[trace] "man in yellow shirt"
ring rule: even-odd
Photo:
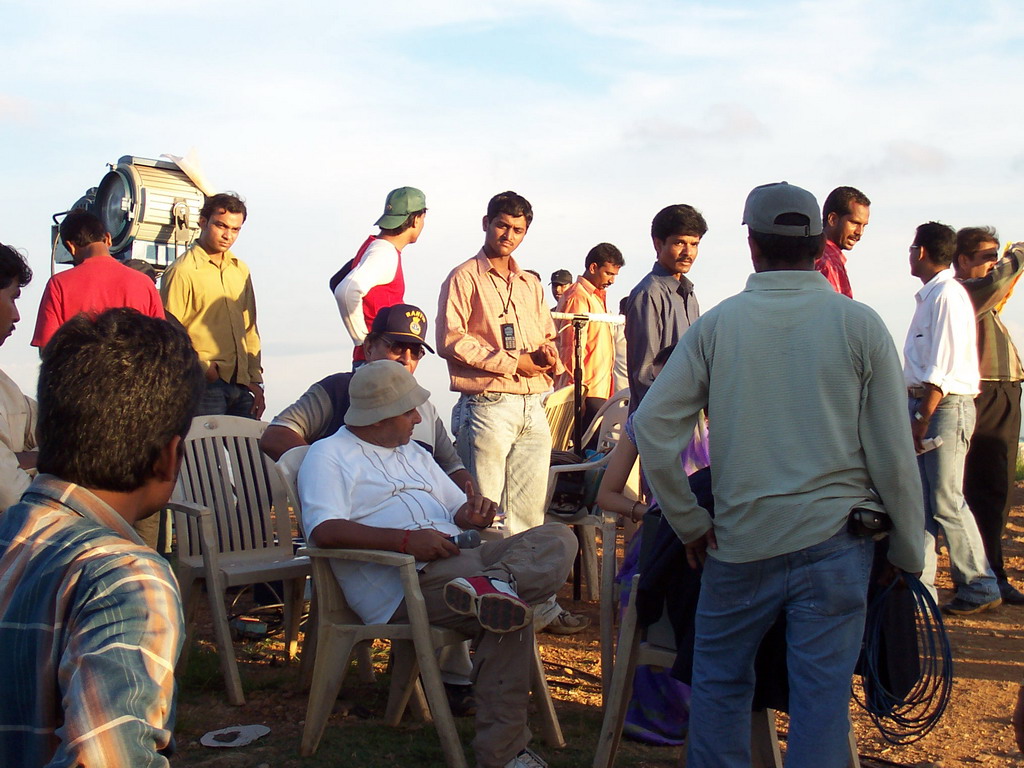
[[[174,262],[162,276],[161,295],[166,311],[178,319],[188,332],[206,375],[206,388],[197,415],[222,414],[260,418],[265,408],[262,374],[260,340],[256,322],[255,296],[248,267],[231,252],[230,248],[237,238],[247,214],[245,203],[234,194],[222,193],[208,198],[200,213],[200,231],[199,241]]]

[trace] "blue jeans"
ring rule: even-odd
[[[823,542],[792,553],[746,563],[728,563],[709,557],[705,564],[696,620],[688,760],[690,768],[750,768],[750,735],[755,656],[761,640],[781,612],[785,612],[788,674],[790,687],[790,723],[786,768],[846,768],[848,755],[850,681],[861,648],[873,544],[870,539],[850,536],[844,529]]]
[[[208,381],[200,401],[196,415],[225,415],[255,418],[252,412],[254,397],[247,387],[237,384],[233,384],[219,380],[212,382]]]
[[[972,396],[950,394],[941,400],[929,424],[926,437],[942,436],[943,445],[917,457],[924,495],[925,511],[925,562],[922,580],[935,597],[934,581],[937,567],[936,539],[940,525],[948,547],[952,574],[957,597],[976,604],[986,603],[1000,597],[996,579],[988,563],[977,523],[965,501],[963,494],[964,465],[976,417],[974,401]],[[921,401],[910,397],[910,412],[916,411]]]
[[[478,491],[486,497],[498,502],[500,512],[504,513],[506,530],[513,535],[543,524],[551,446],[551,435],[541,401],[541,395],[523,395],[496,393],[483,393],[475,395],[462,395],[453,410],[453,428],[456,432],[456,447],[460,458],[476,482]]]

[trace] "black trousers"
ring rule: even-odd
[[[975,429],[966,458],[964,473],[964,496],[976,520],[990,565],[999,581],[1006,581],[1001,542],[1010,506],[1010,494],[1014,484],[1021,419],[1021,382],[999,381],[982,381],[980,393],[975,400],[977,418]]]

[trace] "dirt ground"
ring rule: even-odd
[[[950,705],[936,728],[920,742],[902,747],[887,744],[858,705],[851,706],[863,766],[914,766],[922,768],[981,765],[992,766],[1024,765],[1014,742],[1009,720],[1019,683],[1024,679],[1024,606],[1004,606],[975,617],[947,618],[946,625],[953,651],[955,679]],[[226,705],[215,664],[209,669],[204,693],[189,692],[194,680],[183,685],[177,732],[179,751],[172,764],[207,768],[297,766],[310,764],[297,755],[307,695],[296,687],[297,666],[281,664],[272,644],[235,644],[248,682],[247,701],[242,709]],[[583,739],[595,741],[601,715],[598,604],[565,600],[563,604],[592,616],[592,626],[587,632],[565,638],[542,634],[542,652],[560,719],[583,722]],[[198,745],[198,738],[207,731],[240,723],[266,723],[275,736],[270,745],[242,750],[212,750]],[[1008,573],[1017,585],[1024,583],[1024,485],[1017,485],[1005,546]],[[363,697],[380,697],[380,693],[350,692],[345,689],[330,723],[373,718],[373,713],[383,709],[383,702]],[[618,763],[639,766],[669,766],[678,764],[679,748],[650,748],[623,742]],[[576,745],[572,759],[566,754],[558,764],[589,766],[593,748]],[[948,569],[944,559],[940,560],[940,602],[951,597]],[[778,728],[784,747],[785,717],[779,716]],[[200,616],[199,636],[204,644],[204,618]],[[393,765],[406,764],[400,756],[396,756]]]

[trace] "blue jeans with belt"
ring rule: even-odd
[[[934,581],[937,568],[936,540],[940,526],[948,547],[952,575],[957,597],[975,604],[987,603],[1000,596],[996,578],[988,563],[978,526],[963,496],[964,465],[975,423],[975,406],[973,396],[949,394],[942,398],[930,421],[926,437],[941,436],[942,446],[917,456],[925,501],[925,562],[922,580],[935,597]],[[918,409],[921,400],[913,397],[908,401],[911,414]]]
[[[505,513],[506,530],[513,535],[543,524],[551,446],[551,433],[539,394],[486,393],[462,395],[454,408],[453,429],[456,433],[456,449],[464,465],[476,481],[478,493],[498,502],[500,512]]]
[[[829,539],[796,552],[748,563],[728,563],[709,557],[705,563],[696,620],[688,760],[690,768],[749,768],[751,763],[750,736],[755,656],[762,639],[781,612],[785,611],[787,656],[790,691],[790,724],[786,768],[846,768],[848,756],[850,680],[861,648],[873,544],[870,539],[850,536],[844,528]]]

